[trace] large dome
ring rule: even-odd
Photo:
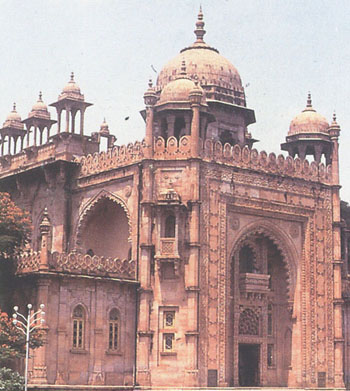
[[[162,90],[166,85],[177,78],[181,72],[181,66],[184,60],[186,64],[187,76],[193,79],[198,78],[199,83],[206,93],[207,101],[216,100],[238,105],[245,106],[245,97],[240,76],[236,68],[224,57],[215,49],[206,44],[202,39],[205,33],[202,10],[200,11],[197,20],[195,33],[197,38],[194,44],[184,49],[174,58],[165,65],[158,76],[157,83],[158,90]]]

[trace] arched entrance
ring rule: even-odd
[[[242,387],[263,386],[287,386],[288,380],[288,373],[291,361],[291,340],[292,320],[290,311],[289,286],[290,272],[288,264],[288,256],[279,245],[279,241],[272,234],[261,229],[256,229],[245,235],[241,239],[236,245],[233,253],[231,275],[231,296],[233,300],[230,311],[231,317],[231,330],[232,364],[233,385]]]

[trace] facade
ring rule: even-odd
[[[54,123],[41,96],[26,119],[22,121],[15,107],[1,129],[0,188],[11,193],[15,202],[30,212],[34,228],[31,242],[18,260],[15,302],[44,303],[47,309],[46,344],[33,353],[30,366],[31,384],[48,390],[71,385],[97,389],[101,386],[194,387],[282,386],[308,388],[312,387],[343,388],[350,375],[348,322],[350,318],[347,272],[347,237],[346,219],[340,215],[338,152],[339,127],[334,116],[331,124],[313,109],[310,95],[305,110],[293,119],[282,149],[288,152],[288,157],[256,151],[248,126],[255,122],[254,111],[247,107],[241,79],[235,67],[204,41],[204,23],[201,10],[195,28],[196,41],[163,67],[155,86],[150,82],[144,97],[145,140],[124,146],[117,146],[104,121],[99,132],[84,134],[84,112],[89,107],[73,76],[53,106],[57,111],[57,131],[51,131]],[[99,152],[101,138],[107,138],[107,150]]]

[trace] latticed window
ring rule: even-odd
[[[164,328],[172,328],[174,327],[175,315],[175,311],[165,311],[163,315],[164,317]]]
[[[248,308],[243,310],[240,315],[239,322],[239,334],[246,335],[259,335],[259,316],[253,310]]]
[[[119,347],[119,317],[118,310],[113,308],[110,312],[109,317],[109,349],[112,350],[117,350]]]
[[[85,313],[84,308],[80,305],[79,305],[74,308],[73,315],[73,339],[72,344],[74,349],[83,349],[84,347],[85,322]]]
[[[273,315],[272,306],[270,303],[268,306],[267,323],[267,334],[268,336],[272,336],[273,334]]]
[[[272,344],[268,344],[267,347],[267,364],[269,367],[274,366],[274,345]]]
[[[165,333],[167,334],[163,334],[163,348],[164,352],[172,352],[174,347],[174,333]]]

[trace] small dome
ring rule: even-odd
[[[38,101],[34,104],[30,113],[29,112],[29,117],[38,116],[48,118],[50,118],[50,114],[49,114],[47,106],[45,104],[42,99],[42,94],[40,91]]]
[[[71,98],[80,100],[84,100],[84,96],[81,92],[80,88],[77,84],[74,79],[74,74],[72,71],[71,75],[70,80],[67,84],[63,89],[62,92],[59,97],[59,100],[66,98]]]
[[[14,103],[13,108],[13,109],[9,114],[6,119],[3,125],[3,127],[10,127],[23,128],[24,126],[21,121],[21,118],[19,114],[17,113],[16,108],[16,103]]]
[[[305,133],[328,133],[329,125],[325,117],[320,114],[312,107],[311,94],[308,94],[308,98],[306,108],[291,121],[288,136]]]
[[[21,122],[21,118],[19,114],[17,113],[16,108],[16,103],[14,103],[13,108],[13,109],[9,114],[6,119],[6,122],[9,121]]]
[[[106,122],[105,117],[104,120],[100,127],[100,131],[99,132],[103,134],[107,134],[108,136],[109,132],[109,128],[107,123]]]

